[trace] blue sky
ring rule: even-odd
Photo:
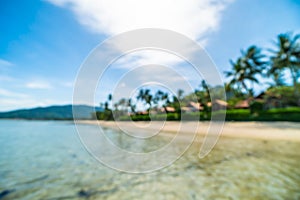
[[[91,50],[102,41],[111,36],[132,29],[154,27],[172,29],[188,36],[203,45],[215,63],[220,72],[230,69],[229,59],[235,59],[240,53],[240,49],[244,49],[253,44],[266,48],[272,46],[271,42],[280,33],[291,31],[295,33],[300,33],[300,2],[288,0],[268,0],[264,1],[258,0],[224,0],[217,4],[210,4],[211,0],[202,0],[200,4],[196,0],[184,1],[184,5],[178,1],[166,1],[162,3],[155,1],[145,7],[135,1],[134,10],[132,5],[127,5],[125,0],[121,2],[111,1],[89,1],[90,5],[82,0],[54,0],[42,1],[34,0],[28,1],[2,0],[0,6],[0,111],[56,104],[68,104],[72,102],[73,84],[80,66]],[[99,93],[99,101],[103,101],[110,89],[104,87]],[[141,16],[136,18],[135,14]]]

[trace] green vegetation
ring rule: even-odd
[[[238,91],[240,91],[244,90],[249,96],[253,95],[254,91],[247,86],[247,81],[251,83],[252,84],[254,83],[258,83],[258,80],[256,76],[260,74],[264,68],[266,62],[262,61],[262,58],[265,56],[261,54],[261,49],[255,46],[252,46],[248,48],[246,52],[242,52],[242,57],[238,58],[236,62],[230,61],[232,66],[232,71],[229,71],[225,72],[226,77],[230,77],[231,79],[228,85],[237,86]]]
[[[259,113],[251,113],[251,110],[247,109],[240,109],[222,110],[212,113],[215,115],[226,114],[226,121],[291,121],[300,122],[300,107],[289,107],[287,108],[276,108],[264,111],[260,111]],[[177,113],[159,114],[154,115],[150,117],[150,116],[146,114],[142,115],[122,116],[117,120],[123,121],[127,121],[131,120],[136,121],[148,121],[152,120],[156,121],[161,120],[176,121],[181,119],[191,121],[199,120],[203,121],[207,121],[211,119],[211,115],[210,113],[206,115],[202,112],[196,112],[192,113],[186,113],[182,114],[181,118]]]
[[[246,51],[241,50],[241,56],[234,61],[230,60],[232,67],[231,71],[224,72],[229,81],[222,86],[208,86],[204,80],[200,81],[199,87],[191,94],[184,94],[184,91],[179,89],[177,95],[171,96],[167,93],[159,90],[154,95],[149,88],[140,89],[134,104],[134,99],[120,99],[114,106],[109,106],[112,101],[112,95],[108,95],[108,100],[104,103],[105,107],[104,111],[96,113],[98,120],[132,120],[136,121],[159,120],[210,120],[213,114],[215,116],[226,114],[226,120],[243,121],[300,121],[300,85],[299,81],[300,75],[300,35],[287,34],[279,34],[275,43],[275,47],[267,53],[263,53],[262,49],[254,45],[250,46]],[[255,84],[262,85],[261,80],[267,78],[274,81],[268,84],[268,88],[259,95],[255,96],[253,87]],[[141,111],[137,111],[136,104],[138,102],[143,103],[145,109]],[[211,97],[214,97],[215,102],[211,102]],[[227,99],[223,99],[225,91]],[[211,112],[212,107],[217,111]]]

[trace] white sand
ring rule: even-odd
[[[294,122],[225,122],[223,129],[221,133],[221,137],[231,137],[248,138],[268,140],[281,140],[296,141],[300,142],[300,123]],[[113,121],[77,121],[80,123],[96,125],[100,125],[108,128],[119,129],[117,125],[127,129],[135,129],[135,126],[142,127],[146,130],[159,130],[163,122],[152,122],[150,127],[148,122],[118,122],[118,125]],[[167,121],[164,125],[161,131],[168,133],[176,133],[180,125],[180,122],[171,122]],[[200,136],[204,136],[206,134],[209,127],[209,122],[199,122],[197,132]],[[194,133],[197,122],[183,122],[186,125],[183,131],[185,134]]]

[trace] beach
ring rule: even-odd
[[[84,121],[80,122],[79,126],[86,126],[87,134],[91,128],[91,124],[95,128],[100,125],[103,129],[105,134],[110,138],[112,134],[119,138],[111,141],[116,145],[133,152],[141,146],[137,143],[132,143],[129,145],[124,145],[129,137],[124,130],[134,133],[134,136],[143,136],[143,133],[153,133],[160,132],[154,137],[150,137],[143,141],[138,140],[136,141],[144,143],[143,150],[146,146],[152,149],[160,148],[175,138],[180,137],[176,151],[186,142],[195,131],[194,127],[198,125],[197,134],[188,150],[175,162],[171,166],[159,171],[158,174],[153,176],[154,180],[152,183],[147,182],[137,188],[154,188],[152,193],[157,194],[157,199],[164,199],[168,195],[173,195],[170,199],[299,199],[300,195],[299,188],[300,184],[299,163],[300,153],[299,155],[300,129],[299,123],[283,122],[226,122],[214,148],[204,157],[199,157],[200,150],[204,144],[204,139],[209,128],[209,122],[182,122],[183,129],[179,132],[180,122],[169,121],[164,123],[159,121],[143,122]],[[147,199],[144,195],[149,193],[143,190],[141,199]],[[170,193],[166,195],[166,190]]]
[[[208,122],[200,122],[199,127],[198,142],[193,142],[189,148],[172,164],[152,173],[138,174],[127,173],[112,169],[95,159],[84,147],[76,133],[79,128],[83,134],[99,134],[98,121],[84,121],[77,125],[77,131],[73,123],[66,121],[0,120],[0,142],[2,152],[0,156],[1,175],[0,190],[5,199],[106,199],[110,200],[123,199],[228,199],[300,199],[300,173],[299,169],[300,147],[297,137],[291,137],[299,134],[299,125],[295,123],[250,123],[226,123],[222,134],[212,151],[205,158],[199,158],[200,145],[204,135],[204,131],[208,128]],[[115,122],[100,122],[107,137],[119,147],[128,151],[140,153],[154,151],[163,147],[173,139],[180,122],[167,122],[159,135],[143,140],[132,138],[119,132]],[[155,128],[160,128],[161,122],[153,122],[150,126],[145,122],[139,122],[133,125],[128,122],[120,122],[119,127],[150,132]],[[109,160],[126,166],[133,161],[125,159],[119,160],[121,156],[106,148],[102,156],[108,156]],[[193,133],[192,128],[196,122],[185,122],[186,128],[184,132],[179,133],[183,140],[189,134]],[[180,140],[174,147],[174,152],[182,150],[186,143]],[[95,140],[99,148],[105,145],[104,141]],[[141,166],[150,166],[151,160],[145,160]]]
[[[296,142],[300,142],[300,123],[290,122],[225,122],[222,130],[219,137],[247,138],[251,139],[270,140],[292,141]],[[179,129],[181,123],[184,124],[185,129],[183,130],[184,134],[193,134],[195,131],[194,127],[198,127],[196,133],[197,131],[198,138],[203,138],[206,134],[209,128],[210,124],[209,122],[181,122],[167,121],[162,126],[162,122],[156,121],[152,121],[150,125],[149,122],[142,122],[106,121],[86,120],[82,120],[77,122],[81,124],[100,125],[101,127],[110,128],[116,130],[120,130],[120,127],[129,130],[133,130],[137,128],[142,128],[145,130],[151,131],[160,130],[164,135],[168,135],[176,133]]]

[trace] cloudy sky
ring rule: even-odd
[[[240,49],[244,49],[253,44],[266,48],[271,47],[271,41],[280,33],[291,31],[300,33],[300,2],[296,0],[264,0],[185,0],[153,0],[149,1],[139,0],[49,0],[40,1],[36,0],[27,1],[7,0],[2,0],[0,6],[0,111],[56,104],[68,104],[72,102],[73,84],[81,64],[95,46],[110,37],[126,31],[141,28],[158,28],[169,29],[185,35],[194,40],[204,47],[216,65],[220,72],[230,69],[229,59],[235,59],[240,54]],[[151,62],[161,62],[175,61],[166,56],[153,54]],[[110,89],[104,86],[99,93],[99,101],[103,101]],[[114,79],[110,78],[105,81],[107,85]],[[111,72],[110,77],[114,77],[116,72]],[[128,60],[121,65],[129,65]]]

